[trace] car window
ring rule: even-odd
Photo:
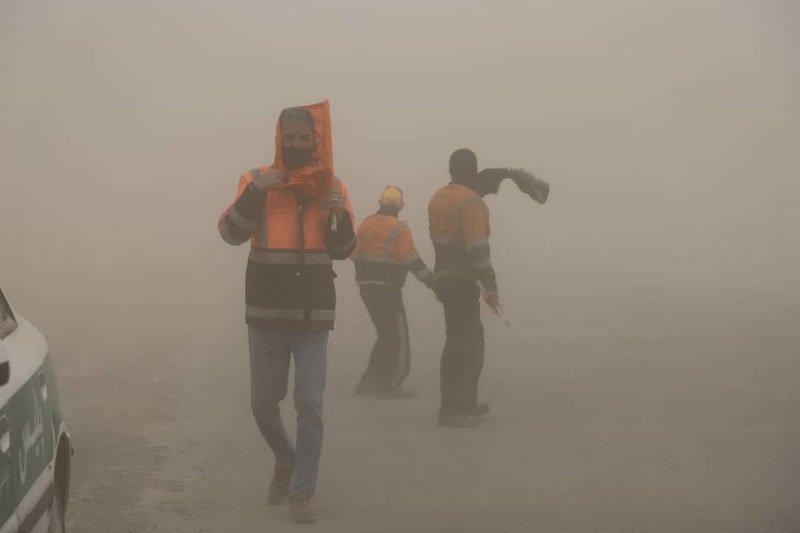
[[[12,332],[16,329],[17,325],[13,314],[7,300],[0,289],[0,339],[7,337]]]

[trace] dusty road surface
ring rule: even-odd
[[[361,321],[332,337],[326,402],[326,434],[317,500],[320,524],[300,527],[286,522],[287,509],[265,504],[271,461],[249,414],[247,359],[242,347],[190,339],[171,346],[150,344],[141,338],[135,353],[110,344],[69,361],[57,359],[65,404],[76,446],[72,499],[67,524],[73,532],[240,532],[313,530],[342,532],[475,531],[618,532],[622,531],[709,532],[797,531],[800,526],[800,433],[797,338],[737,338],[502,344],[503,330],[492,322],[483,390],[494,411],[477,431],[435,428],[438,331],[418,330],[413,372],[408,385],[419,394],[412,400],[369,400],[352,393],[371,335]],[[291,399],[285,400],[284,414],[293,427]]]

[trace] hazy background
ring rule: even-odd
[[[38,324],[51,342],[79,450],[98,450],[76,468],[77,502],[70,511],[75,528],[107,487],[108,466],[135,459],[114,456],[115,444],[97,446],[92,439],[143,433],[155,414],[181,419],[197,405],[187,377],[208,380],[208,403],[232,401],[213,379],[222,373],[241,393],[243,435],[260,447],[248,416],[243,284],[247,247],[231,248],[218,237],[215,220],[233,198],[240,173],[272,160],[275,120],[281,108],[328,99],[332,104],[336,170],[348,186],[359,221],[374,210],[380,189],[392,183],[405,189],[408,219],[424,259],[434,259],[427,235],[427,200],[445,182],[450,151],[465,146],[477,151],[480,166],[521,166],[551,182],[551,201],[539,207],[509,184],[490,199],[495,267],[514,330],[488,318],[486,395],[499,397],[516,378],[521,391],[550,387],[556,405],[562,385],[571,397],[600,382],[612,395],[628,386],[640,392],[663,390],[651,406],[662,407],[678,387],[693,386],[685,412],[714,404],[708,420],[742,413],[740,402],[761,407],[751,413],[758,430],[729,417],[722,449],[752,430],[768,436],[718,466],[721,474],[747,457],[769,458],[780,448],[787,465],[797,463],[799,396],[797,389],[800,306],[800,149],[800,72],[797,4],[787,1],[439,1],[369,2],[51,1],[1,0],[0,10],[0,282],[18,310]],[[368,319],[352,282],[352,266],[346,261],[337,266],[340,316],[331,346],[329,398],[349,394],[372,342]],[[435,413],[437,360],[443,337],[442,309],[413,279],[405,292],[416,355],[410,385],[421,392],[423,417]],[[781,488],[787,474],[780,461],[769,468],[754,462],[716,516],[730,527],[767,515],[780,524],[797,503]],[[522,425],[527,408],[549,410],[547,402],[511,395],[508,402],[521,409],[509,427]],[[683,439],[685,426],[650,431],[668,449]],[[158,395],[165,375],[174,377],[173,397],[156,406],[142,403]],[[731,479],[706,478],[709,498],[733,487]],[[773,504],[781,513],[762,513],[751,506]],[[641,396],[634,394],[621,403],[634,411]],[[168,464],[170,444],[161,442],[160,461]],[[621,425],[646,420],[645,411]]]

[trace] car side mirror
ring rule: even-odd
[[[3,344],[0,340],[0,386],[4,386],[9,382],[10,376],[10,363],[8,353]]]
[[[14,331],[17,329],[17,322],[13,311],[2,289],[0,289],[0,386],[6,385],[10,378],[10,361],[8,353],[2,341]]]

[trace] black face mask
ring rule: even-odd
[[[304,148],[284,147],[282,150],[283,159],[285,164],[290,168],[296,169],[307,165],[312,162],[313,154],[313,150],[309,148]]]

